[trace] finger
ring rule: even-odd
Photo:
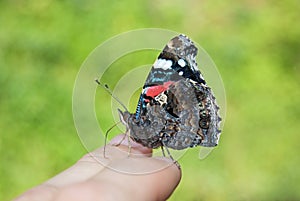
[[[115,187],[111,189],[108,188],[106,193],[119,197],[123,196],[122,200],[166,200],[172,193],[178,184],[180,180],[181,176],[181,172],[179,168],[175,165],[173,161],[165,159],[153,158],[128,158],[123,160],[119,160],[112,164],[110,168],[107,168],[90,180],[94,181],[94,183],[98,182],[103,189],[103,184],[107,184],[109,186],[114,185]],[[136,174],[133,174],[133,171],[136,171]],[[123,171],[117,171],[121,169]],[[152,172],[148,171],[152,169]],[[145,172],[140,172],[143,170]],[[126,174],[125,169],[127,172]]]
[[[47,185],[42,184],[42,185],[35,187],[27,191],[21,195],[14,199],[14,201],[52,201],[55,196],[57,192],[57,189],[54,187]]]
[[[138,158],[134,160],[131,158],[127,158],[127,162],[120,160],[121,166],[129,166],[133,167],[140,166],[148,166],[150,165],[158,169],[164,166],[164,168],[152,173],[135,175],[131,174],[127,174],[107,168],[106,168],[94,177],[84,182],[66,187],[61,190],[55,200],[56,201],[60,201],[71,200],[75,201],[84,200],[130,200],[134,201],[145,200],[166,200],[172,193],[180,181],[181,173],[179,169],[172,161],[163,159],[151,158]],[[118,166],[118,163],[114,164]]]
[[[45,182],[45,184],[50,185],[56,187],[61,187],[80,182],[84,181],[93,176],[109,165],[112,161],[117,160],[121,158],[128,158],[128,140],[124,139],[125,135],[123,134],[115,137],[111,141],[105,148],[107,153],[106,152],[107,157],[104,157],[104,146],[92,152],[87,154],[83,157],[74,165],[52,178]],[[152,149],[145,147],[140,144],[135,142],[130,139],[129,143],[131,146],[131,154],[136,156],[139,155],[142,157],[151,156]],[[118,143],[120,146],[112,146]]]
[[[144,153],[151,153],[151,149],[145,148],[134,142],[131,144],[132,148],[132,153],[128,156],[128,149],[126,141],[120,142],[123,138],[123,136],[119,136],[109,144],[121,144],[118,146],[107,146],[107,155],[109,162],[107,166],[86,181],[62,188],[56,200],[80,200],[84,196],[92,200],[166,200],[172,193],[180,181],[181,175],[181,171],[174,163],[174,161],[164,158],[142,157]]]
[[[90,179],[89,185],[98,183],[99,186],[98,191],[102,196],[107,195],[114,200],[121,198],[121,200],[165,200],[170,196],[177,186],[181,178],[181,170],[173,160],[166,158],[138,157],[131,153],[129,158],[128,156],[117,160],[112,160],[108,168],[103,169],[101,173]],[[140,151],[143,153],[152,153],[152,150],[144,147],[137,143],[133,142],[132,146],[134,151]],[[125,141],[124,143],[117,148],[125,153],[129,150]],[[105,192],[99,191],[99,189],[105,189]],[[113,189],[109,187],[113,185]]]

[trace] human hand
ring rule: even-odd
[[[106,153],[106,159],[103,154],[103,147],[95,151],[84,156],[74,165],[40,185],[31,189],[14,200],[17,201],[83,201],[132,200],[165,200],[173,193],[181,178],[181,172],[177,165],[171,160],[167,158],[162,158],[152,157],[152,150],[132,141],[129,143],[132,146],[130,154],[128,156],[128,144],[126,139],[122,141],[119,146],[114,146],[123,139],[124,135],[120,135],[115,138],[105,147]]]

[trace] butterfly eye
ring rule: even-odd
[[[202,118],[201,120],[200,118],[199,125],[200,127],[204,129],[207,129],[209,126],[209,122],[207,118]]]

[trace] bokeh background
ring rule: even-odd
[[[0,115],[0,161],[0,200],[10,200],[26,190],[44,181],[75,163],[86,152],[77,135],[72,119],[72,89],[80,66],[89,53],[99,44],[112,36],[132,29],[154,27],[169,29],[186,34],[202,45],[214,60],[222,76],[226,90],[227,100],[227,116],[219,146],[204,160],[198,160],[198,150],[190,150],[180,161],[183,172],[183,179],[169,200],[300,200],[300,159],[299,155],[300,127],[300,33],[299,18],[300,2],[296,0],[256,0],[202,1],[192,0],[142,1],[138,0],[82,1],[77,0],[61,1],[50,0],[38,1],[1,0],[0,5]],[[106,120],[108,128],[112,122]]]

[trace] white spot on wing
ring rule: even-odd
[[[163,59],[159,59],[157,60],[156,60],[153,66],[155,68],[160,68],[164,70],[171,69],[172,63],[172,61],[170,60]]]
[[[172,65],[172,61],[171,60],[167,60],[164,66],[166,69],[170,69]]]
[[[187,64],[186,63],[183,59],[179,59],[178,62],[178,64],[182,67],[183,67]]]
[[[179,74],[181,77],[183,75],[183,71],[180,71]]]

